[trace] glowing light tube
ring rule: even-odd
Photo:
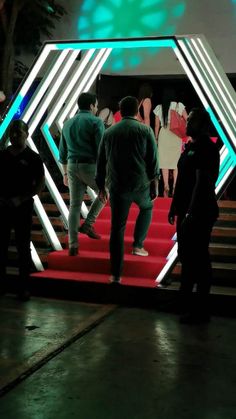
[[[46,45],[41,52],[41,53],[38,58],[28,76],[22,86],[22,87],[19,92],[12,104],[5,118],[0,127],[0,139],[1,139],[7,128],[12,119],[20,105],[25,95],[29,89],[31,85],[35,79],[38,73],[45,61],[47,57],[52,49],[51,45]]]
[[[195,48],[201,61],[204,65],[206,69],[205,74],[207,78],[211,77],[213,81],[213,87],[217,95],[218,91],[220,93],[218,96],[220,100],[221,100],[225,110],[227,110],[226,114],[227,114],[231,121],[231,124],[234,125],[236,108],[235,104],[232,103],[232,98],[216,71],[215,66],[209,61],[209,57],[205,48],[204,49],[201,43],[200,44],[200,39],[192,40],[191,41]],[[202,46],[202,50],[201,51],[201,46]]]
[[[100,61],[97,65],[97,67],[93,66],[93,63],[90,69],[85,75],[81,83],[80,90],[81,92],[81,89],[84,89],[84,91],[88,91],[92,85],[97,76],[105,62],[110,54],[112,50],[113,49],[107,49],[102,57]],[[77,102],[70,114],[70,118],[73,117],[78,109],[78,107]],[[94,69],[92,68],[95,67]]]
[[[204,90],[207,91],[209,97],[210,97],[213,104],[217,110],[219,115],[221,119],[224,118],[224,126],[228,127],[227,131],[228,131],[231,138],[234,143],[236,143],[235,130],[235,110],[233,110],[228,102],[224,93],[214,77],[211,70],[204,59],[196,44],[192,39],[189,44],[195,46],[190,50],[195,57],[196,66],[201,68],[202,82],[204,85]],[[233,116],[233,118],[230,117]]]
[[[27,124],[33,113],[37,107],[43,96],[47,90],[50,84],[56,75],[58,71],[66,57],[69,52],[70,51],[66,50],[61,53],[59,57],[57,57],[56,61],[48,73],[49,74],[45,77],[44,77],[43,81],[39,87],[30,103],[29,107],[26,108],[22,115],[22,118]]]
[[[177,258],[177,243],[175,243],[171,251],[171,255],[168,259],[167,263],[166,263],[161,271],[157,277],[155,281],[158,287],[158,285],[160,285],[163,280],[170,271],[175,263]]]
[[[59,88],[64,79],[67,75],[67,73],[75,60],[79,52],[75,51],[71,53],[71,54],[63,68],[55,81],[54,79],[53,85],[46,95],[44,97],[41,105],[36,113],[31,120],[30,124],[29,125],[29,135],[33,136],[32,135],[44,114],[51,101],[53,100],[54,96]]]
[[[44,226],[46,230],[46,233],[49,238],[52,245],[55,250],[61,247],[60,243],[55,232],[47,215],[39,199],[35,199],[35,207],[38,215]],[[50,175],[45,165],[44,166],[45,174],[45,178],[46,184],[52,196],[55,200],[61,213],[63,218],[63,222],[67,225],[68,215],[68,210],[65,204]],[[27,142],[32,149],[37,153],[39,153],[34,143],[30,137],[28,137]]]
[[[231,129],[222,111],[222,107],[217,102],[211,92],[207,84],[202,76],[202,68],[200,72],[197,64],[193,59],[191,55],[184,42],[180,40],[179,42],[187,57],[189,61],[194,69],[195,73],[200,81],[204,88],[204,90],[214,106],[224,125],[226,129],[230,136],[234,136],[234,134]],[[206,108],[210,114],[212,121],[224,142],[227,143],[227,146],[231,154],[234,156],[235,154],[232,148],[232,147],[223,131],[214,114],[210,107]]]
[[[62,130],[64,120],[65,120],[70,111],[70,110],[77,100],[79,95],[84,89],[86,83],[89,78],[92,77],[93,82],[95,78],[99,71],[97,72],[94,78],[92,75],[95,69],[98,65],[103,56],[104,52],[105,54],[106,49],[102,49],[97,55],[84,76],[77,87],[76,86],[75,91],[74,93],[63,109],[61,115],[59,116],[58,123],[60,130]],[[78,108],[76,105],[75,110],[76,108],[75,113]],[[103,60],[102,64],[102,66],[104,62]],[[102,67],[100,65],[99,69]]]
[[[31,257],[35,267],[37,270],[38,271],[43,271],[44,269],[44,268],[41,261],[35,248],[33,243],[31,241],[30,245],[31,253]]]

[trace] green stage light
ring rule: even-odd
[[[185,12],[186,6],[185,1],[181,0],[109,0],[100,0],[96,2],[93,0],[84,0],[79,12],[78,25],[78,38],[82,40],[87,39],[121,38],[125,37],[130,38],[148,36],[157,36],[158,34],[162,36],[172,35],[176,33],[178,24]],[[151,55],[157,54],[158,48],[148,48],[139,52],[138,56],[136,52],[121,50],[119,54],[112,55],[104,65],[104,69],[108,71],[121,71],[128,68],[136,68]]]

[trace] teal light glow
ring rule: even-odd
[[[106,48],[114,48],[119,49],[120,47],[122,53],[122,49],[130,48],[147,48],[151,47],[168,48],[175,48],[177,43],[172,39],[144,39],[136,40],[130,39],[120,40],[121,41],[113,40],[108,40],[102,41],[96,40],[93,42],[88,42],[74,43],[61,43],[55,44],[55,48],[59,50],[69,49],[73,50],[78,49],[84,50],[93,48],[97,49]]]
[[[57,161],[58,161],[59,157],[59,152],[58,147],[57,147],[51,134],[49,128],[47,124],[45,124],[42,129],[45,136],[54,155]]]
[[[229,141],[223,130],[220,125],[215,115],[210,107],[206,108],[206,109],[210,115],[212,121],[219,135],[226,146],[234,163],[234,166],[236,166],[236,154]]]
[[[15,99],[7,114],[2,123],[0,126],[0,139],[1,139],[9,125],[14,116],[17,112],[20,105],[24,98],[23,96],[19,94]]]
[[[227,158],[223,160],[221,167],[220,165],[220,170],[218,178],[216,184],[216,188],[218,185],[221,181],[227,172],[230,168],[231,166],[235,167],[235,164],[233,162],[231,157],[229,158],[227,160]]]
[[[92,0],[84,0],[80,9],[77,27],[79,39],[92,39],[155,36],[164,36],[176,34],[177,26],[185,12],[186,4],[186,0],[109,0],[100,0],[99,4]],[[126,53],[122,52],[119,56],[111,56],[104,66],[105,70],[113,70],[138,67],[142,62],[148,58],[149,54],[153,54],[153,49],[147,49],[145,51],[139,52],[140,58],[133,59],[132,54],[132,50]],[[155,55],[159,50],[155,49]]]

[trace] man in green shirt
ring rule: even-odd
[[[148,256],[148,252],[144,249],[143,244],[149,228],[152,216],[153,200],[156,196],[155,190],[159,173],[157,152],[157,148],[154,134],[151,128],[141,123],[136,119],[138,112],[138,102],[135,97],[129,96],[121,100],[120,105],[122,120],[110,128],[106,130],[99,148],[97,167],[96,181],[99,189],[99,195],[102,201],[106,202],[108,194],[105,184],[106,181],[110,195],[111,215],[110,256],[111,266],[111,282],[120,282],[123,266],[124,244],[124,233],[130,206],[134,201],[138,206],[140,211],[136,221],[132,254],[143,256]]]
[[[98,192],[98,189],[95,180],[95,175],[97,155],[99,145],[104,132],[104,125],[101,119],[95,116],[97,112],[98,104],[96,96],[88,92],[80,93],[78,100],[79,113],[71,119],[65,122],[61,136],[59,148],[59,160],[62,164],[64,173],[64,184],[69,187],[70,197],[69,220],[68,218],[69,228],[69,255],[74,256],[78,254],[78,230],[83,233],[94,239],[99,239],[100,237],[95,231],[93,225],[97,217],[104,205],[98,197],[95,200],[92,205],[85,221],[79,230],[80,220],[80,212],[83,199],[87,186]]]

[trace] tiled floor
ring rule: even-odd
[[[154,309],[127,308],[109,305],[86,304],[78,302],[34,298],[29,302],[22,305],[9,296],[0,300],[1,356],[0,367],[1,387],[5,392],[0,399],[0,417],[6,419],[65,419],[69,418],[90,419],[236,419],[236,377],[235,338],[236,319],[232,318],[214,317],[209,325],[193,326],[180,325],[175,314],[164,313]]]

